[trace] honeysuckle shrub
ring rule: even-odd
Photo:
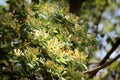
[[[24,79],[37,80],[79,80],[83,79],[82,72],[88,69],[86,65],[87,63],[88,52],[92,51],[94,50],[96,46],[96,42],[94,38],[87,35],[87,28],[79,18],[72,14],[68,13],[68,8],[64,9],[64,8],[59,6],[58,3],[47,3],[42,2],[38,4],[30,3],[29,4],[26,2],[18,4],[18,0],[13,1],[13,2],[17,4],[17,5],[14,9],[15,12],[10,12],[8,11],[3,14],[0,15],[0,48],[4,53],[0,52],[0,76],[1,74],[0,79],[2,80],[13,79],[20,80]],[[21,5],[26,5],[22,8]],[[13,3],[9,3],[10,6]]]

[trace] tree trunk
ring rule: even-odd
[[[68,0],[69,4],[69,9],[70,7],[69,12],[75,14],[76,16],[80,16],[80,10],[82,3],[86,0]]]

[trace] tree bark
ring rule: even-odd
[[[82,3],[86,0],[68,0],[69,4],[69,12],[75,14],[76,16],[80,16],[80,9],[82,5]]]

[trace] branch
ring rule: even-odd
[[[120,43],[120,38],[118,38],[116,42],[113,46],[111,50],[110,50],[104,58],[99,64],[100,65],[104,64],[113,52],[116,50]]]
[[[118,38],[116,42],[113,46],[112,48],[107,54],[104,58],[98,65],[99,66],[91,70],[85,72],[85,74],[88,74],[89,76],[89,78],[91,78],[95,76],[98,71],[106,67],[111,64],[119,58],[120,54],[114,58],[114,59],[109,62],[106,62],[109,58],[112,53],[116,50],[120,43],[120,38]]]
[[[91,70],[86,71],[82,74],[85,75],[87,74],[89,78],[92,78],[94,75],[95,74],[100,70],[110,65],[114,62],[119,58],[120,58],[120,54],[118,55],[113,59],[112,60],[107,62],[104,64],[102,64],[102,65],[92,69],[93,70]]]

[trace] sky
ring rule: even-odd
[[[6,5],[5,2],[5,0],[0,0],[0,5]]]

